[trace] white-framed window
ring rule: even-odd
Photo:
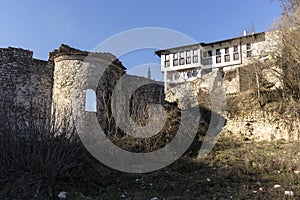
[[[180,58],[179,63],[180,65],[184,65],[185,63],[185,59],[184,58]]]
[[[186,52],[186,57],[190,57],[191,55],[191,51],[189,50],[187,51]]]
[[[246,57],[248,58],[252,57],[252,47],[251,43],[247,43],[246,46]]]
[[[167,60],[165,62],[165,68],[171,67],[170,66],[170,62],[171,61]]]
[[[188,71],[187,73],[187,77],[190,78],[192,77],[192,71]]]
[[[198,73],[199,72],[195,69],[187,71],[187,77],[189,78],[193,77],[197,77]]]
[[[173,54],[173,59],[178,59],[178,52],[174,53]]]
[[[238,46],[234,46],[233,48],[233,52],[236,53],[238,52]]]
[[[203,52],[203,58],[213,57],[212,56],[212,51],[211,50]]]
[[[216,63],[221,63],[221,56],[216,56]]]
[[[184,56],[184,51],[180,51],[180,57],[183,58]]]
[[[216,63],[221,63],[221,50],[220,49],[216,49]]]
[[[178,66],[178,59],[174,59],[173,62],[173,66]]]
[[[239,48],[237,45],[233,47],[233,53],[234,51],[233,55],[233,59],[234,61],[239,60]]]
[[[224,60],[225,62],[229,62],[230,60],[230,54],[228,54],[224,56]]]
[[[226,47],[225,50],[224,61],[226,62],[230,62],[230,53],[229,55],[230,51],[229,53],[229,47]]]
[[[239,60],[239,53],[238,52],[233,54],[233,59],[236,60],[234,61]]]
[[[195,68],[192,72],[192,76],[195,77],[197,77],[198,73],[198,72]]]
[[[191,57],[187,57],[186,60],[186,64],[191,64]]]
[[[164,64],[166,68],[169,67],[170,67],[170,55],[169,54],[165,54],[165,63]]]
[[[211,65],[212,63],[212,51],[211,50],[203,52],[203,65]]]
[[[225,54],[229,54],[229,47],[226,47],[225,50]]]
[[[193,56],[193,63],[198,63],[198,55],[194,55],[196,56]]]
[[[193,59],[193,63],[198,63],[199,62],[198,55],[199,50],[197,49],[193,49],[192,51]]]
[[[252,49],[251,44],[252,43],[247,43],[246,46],[246,50],[251,50]]]
[[[193,49],[193,56],[194,56],[198,55],[198,49]]]
[[[191,64],[191,50],[187,50],[186,53],[186,64]]]
[[[212,58],[207,58],[203,59],[203,65],[211,65],[212,63]]]
[[[165,60],[170,60],[170,55],[168,54],[165,55]]]

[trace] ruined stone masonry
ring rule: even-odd
[[[46,61],[33,58],[33,51],[11,47],[5,48],[0,48],[0,121],[3,116],[8,116],[13,117],[6,111],[13,111],[14,115],[20,116],[25,119],[27,115],[43,113],[44,117],[51,118],[51,111],[55,111],[58,118],[63,117],[65,113],[75,110],[85,110],[85,104],[86,90],[90,89],[96,93],[97,99],[97,117],[100,124],[103,129],[108,130],[111,128],[111,108],[106,105],[111,105],[111,101],[112,92],[120,78],[126,73],[126,69],[118,59],[113,55],[109,53],[92,53],[72,48],[66,45],[61,45],[59,48],[49,53],[49,59]],[[145,87],[148,94],[137,92],[135,97],[132,98],[132,102],[137,102],[134,106],[138,106],[136,116],[142,116],[147,105],[146,101],[157,103],[164,104],[165,97],[170,102],[175,102],[180,103],[185,103],[186,91],[189,91],[189,99],[196,99],[200,92],[207,93],[211,89],[214,73],[211,73],[188,84],[182,85],[172,89],[164,95],[163,83],[159,86],[153,87],[151,82],[145,78],[127,75],[127,82],[120,86],[124,94],[131,94],[126,91],[128,84],[133,84],[147,82],[148,86]],[[240,118],[228,118],[227,124],[225,128],[231,132],[239,132],[253,135],[256,140],[288,139],[299,139],[298,129],[291,134],[292,127],[287,127],[287,123],[283,123],[283,120],[277,120],[271,123],[268,116],[256,115],[251,118],[251,123],[244,119]],[[223,84],[228,93],[235,93],[240,90],[240,70],[225,73],[224,83]],[[126,98],[131,98],[125,96],[118,99],[122,102]],[[293,122],[295,128],[299,122]],[[239,130],[245,126],[247,130]],[[262,132],[263,127],[269,127]],[[154,87],[157,91],[152,91]],[[209,103],[209,99],[204,101]],[[74,99],[77,103],[73,103]]]
[[[0,49],[0,116],[6,116],[8,110],[19,116],[25,116],[31,113],[44,113],[48,118],[51,114],[51,110],[55,110],[58,113],[70,112],[72,107],[72,98],[82,98],[84,103],[85,96],[84,91],[90,87],[87,83],[86,79],[92,72],[91,67],[101,65],[103,69],[107,68],[109,72],[104,72],[111,77],[105,77],[110,80],[114,80],[124,74],[126,69],[116,57],[109,53],[92,53],[78,50],[62,44],[59,48],[49,53],[49,59],[46,61],[34,59],[32,51],[10,47]],[[95,86],[90,89],[96,90]],[[33,112],[33,106],[35,110]]]
[[[142,116],[148,101],[153,101],[162,103],[164,101],[163,86],[162,82],[160,87],[154,87],[150,85],[155,82],[142,77],[132,76],[126,74],[126,69],[118,59],[110,53],[93,53],[72,48],[66,45],[61,45],[59,48],[49,53],[49,59],[46,61],[39,60],[32,58],[32,51],[12,47],[0,49],[0,118],[9,115],[13,114],[12,119],[16,116],[32,120],[32,115],[37,118],[42,117],[37,114],[43,114],[43,117],[61,122],[64,117],[68,116],[72,122],[77,114],[71,112],[78,111],[85,111],[86,91],[90,90],[94,92],[96,96],[96,109],[98,121],[103,129],[108,130],[115,124],[112,121],[111,98],[117,82],[122,76],[127,78],[119,88],[125,96],[118,97],[118,106],[115,110],[120,111],[121,102],[125,102],[126,97],[136,103],[133,105],[136,110],[134,115],[138,116]],[[127,97],[130,93],[128,89],[132,86],[137,85],[137,83],[147,83],[145,90],[146,96],[142,96],[139,92],[132,93],[132,97]],[[154,101],[153,96],[159,97]]]
[[[19,114],[23,115],[29,112],[30,108],[34,102],[36,107],[43,107],[48,114],[51,107],[50,105],[53,82],[53,63],[51,62],[35,59],[33,58],[33,54],[31,51],[18,48],[0,48],[0,103],[0,116],[4,116],[5,109],[10,109],[14,108]]]

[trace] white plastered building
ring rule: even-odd
[[[164,75],[165,91],[170,85],[194,80],[198,77],[200,77],[214,70],[222,69],[226,72],[246,65],[253,61],[253,59],[259,59],[263,60],[269,58],[269,54],[272,50],[273,42],[274,38],[273,33],[269,32],[252,33],[248,35],[244,32],[243,36],[224,40],[207,43],[200,43],[160,50],[154,52],[161,58],[161,70]]]

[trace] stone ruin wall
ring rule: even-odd
[[[30,120],[31,115],[43,113],[46,118],[51,119],[51,116],[58,121],[64,117],[70,115],[75,110],[85,110],[85,91],[90,88],[97,93],[97,109],[99,121],[104,128],[109,127],[108,117],[101,117],[103,112],[111,114],[111,109],[107,106],[111,103],[110,99],[115,86],[120,77],[126,73],[126,69],[116,57],[109,53],[91,53],[75,49],[62,44],[59,48],[49,53],[49,60],[45,61],[34,59],[32,51],[16,48],[4,48],[0,49],[0,112],[0,116],[6,116],[8,109],[12,113],[21,117],[28,116]],[[164,98],[163,89],[163,83],[154,92],[152,86],[147,86],[146,89],[149,95],[143,93],[143,99],[138,93],[132,100],[141,105],[135,115],[141,116],[147,103],[144,102],[150,96],[159,96],[159,102],[163,102]],[[126,75],[129,82],[128,84],[134,85],[138,82],[146,82],[150,84],[153,83],[145,78],[136,76]],[[124,83],[120,89],[126,94],[127,83]],[[99,79],[95,72],[100,70],[103,76]],[[91,80],[100,80],[97,82],[91,85]],[[131,97],[125,96],[120,101]],[[73,103],[74,100],[80,103]]]
[[[36,108],[42,108],[36,112],[45,112],[49,117],[51,112],[51,107],[58,113],[62,114],[69,111],[79,109],[85,109],[85,93],[86,89],[93,89],[97,94],[98,111],[102,112],[107,112],[103,105],[107,103],[111,104],[109,99],[116,83],[122,75],[126,73],[122,63],[116,59],[112,54],[104,53],[92,54],[87,61],[88,52],[81,51],[62,45],[59,49],[55,50],[49,54],[49,60],[45,61],[34,59],[31,51],[18,48],[0,48],[0,116],[7,115],[6,110],[13,107],[17,113],[23,116],[31,112],[32,104]],[[296,128],[299,124],[299,122],[291,119],[281,119],[280,116],[275,117],[265,113],[257,113],[250,116],[234,118],[229,117],[225,129],[231,132],[246,135],[256,140],[270,140],[283,138],[288,139],[299,139],[299,132],[295,133]],[[241,72],[237,70],[225,72],[224,85],[227,94],[235,94],[243,90]],[[206,81],[200,80],[194,82],[189,85],[190,92],[192,98],[196,98],[198,89],[203,87],[206,92],[210,88],[209,84],[210,76]],[[99,77],[93,77],[93,71],[96,66],[103,69],[107,68],[99,83],[95,85],[91,85],[88,80],[88,76],[92,76],[92,79],[99,79]],[[166,93],[166,99],[171,102],[175,102],[181,98],[180,94],[174,91],[170,93]],[[158,95],[161,102],[164,97],[162,88],[158,88]],[[105,119],[99,117],[103,127],[108,127],[107,118]],[[81,99],[81,104],[73,104],[72,99]],[[134,76],[128,79],[135,83]],[[121,89],[125,90],[127,85],[123,85]],[[181,91],[187,88],[182,86]],[[150,86],[147,90],[151,90]]]
[[[51,97],[53,81],[53,64],[50,62],[34,59],[32,51],[16,48],[9,47],[9,48],[0,48],[0,103],[0,116],[6,116],[8,110],[14,110],[14,112],[19,114],[20,117],[25,117],[32,111],[31,108],[33,107],[41,110],[33,113],[38,113],[44,116],[50,114],[51,104]]]
[[[128,108],[131,107],[136,111],[130,116],[136,118],[140,118],[144,117],[145,108],[149,102],[164,103],[164,92],[163,83],[158,84],[161,86],[156,86],[150,85],[158,83],[145,78],[126,74],[126,69],[116,57],[109,53],[89,53],[80,51],[74,52],[68,52],[62,47],[54,52],[56,53],[50,53],[55,66],[54,71],[53,100],[53,108],[56,113],[56,117],[59,121],[66,115],[77,116],[77,111],[85,111],[86,93],[87,89],[91,89],[96,93],[97,117],[99,123],[103,130],[115,133],[119,131],[115,124],[112,114],[111,106],[115,106],[118,117],[124,115],[124,109],[122,105]],[[135,86],[139,83],[146,83],[146,85],[142,90],[131,94],[129,90],[130,86]],[[115,91],[118,95],[115,102],[112,102],[112,95]],[[128,99],[135,104],[133,105],[126,101]],[[126,124],[126,119],[122,119]],[[115,87],[119,82],[118,88]],[[124,101],[128,103],[123,104]],[[121,76],[123,81],[121,81]]]
[[[97,109],[101,114],[106,112],[108,112],[106,103],[110,96],[116,81],[125,73],[125,69],[122,65],[113,55],[106,53],[89,54],[85,52],[74,53],[68,53],[61,51],[53,57],[55,67],[54,72],[54,80],[52,100],[53,104],[53,110],[55,113],[58,120],[65,116],[71,115],[72,117],[76,115],[76,110],[84,111],[85,109],[86,90],[90,89],[97,93]],[[103,84],[100,87],[100,82],[96,81],[101,77],[96,76],[99,72],[103,75],[101,78]],[[101,118],[104,124],[105,119]]]

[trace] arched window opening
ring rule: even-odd
[[[86,91],[85,106],[85,111],[88,112],[97,112],[97,100],[95,91],[92,89],[87,89]]]

